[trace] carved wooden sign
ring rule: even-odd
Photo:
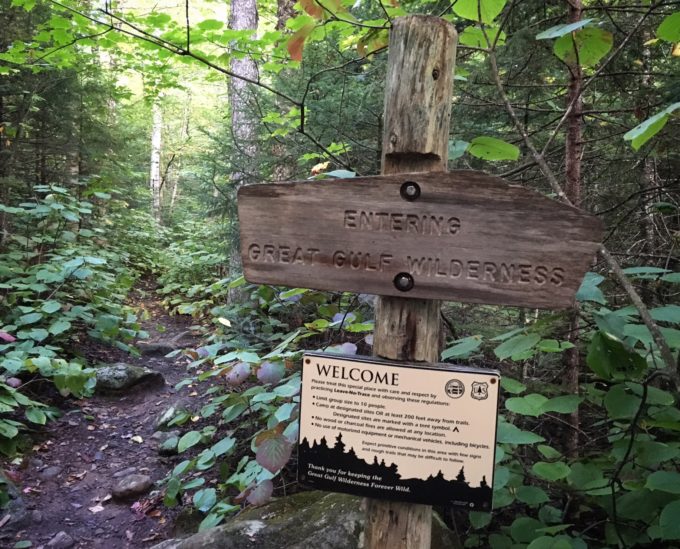
[[[581,280],[598,248],[604,226],[598,218],[527,189],[507,184],[504,180],[478,171],[459,170],[446,173],[423,173],[245,186],[238,191],[242,257],[245,277],[249,282],[406,297],[546,308],[564,308],[572,305]]]

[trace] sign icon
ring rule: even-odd
[[[452,379],[446,383],[445,387],[445,391],[448,396],[455,399],[462,397],[465,391],[465,387],[463,383],[457,379]]]
[[[471,394],[472,398],[478,400],[484,400],[488,398],[488,382],[472,382]]]

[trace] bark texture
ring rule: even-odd
[[[153,104],[152,111],[151,151],[149,184],[152,195],[152,210],[155,221],[160,223],[161,219],[161,181],[162,183],[161,170],[162,126],[163,120],[162,109],[159,98]]]
[[[438,18],[419,16],[409,16],[394,20],[390,37],[385,102],[382,169],[383,174],[406,172],[446,171],[448,158],[448,140],[457,33],[452,25]],[[392,297],[378,297],[376,305],[376,327],[374,337],[374,354],[390,359],[438,362],[441,345],[440,334],[440,306],[438,301],[414,300]],[[430,549],[432,512],[431,506],[367,499],[366,548],[411,548]]]

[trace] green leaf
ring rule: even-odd
[[[606,304],[606,299],[603,293],[598,286],[604,279],[604,277],[594,272],[587,272],[585,275],[580,287],[576,294],[576,299],[579,301],[593,301],[602,304]]]
[[[177,451],[178,449],[178,453],[182,453],[187,449],[197,444],[201,440],[202,436],[199,431],[189,431],[182,436],[179,441]]]
[[[42,314],[38,312],[31,313],[25,314],[19,317],[17,324],[20,326],[31,324],[37,322],[43,318]]]
[[[492,517],[491,513],[480,512],[474,511],[469,512],[469,517],[470,523],[474,529],[480,529],[485,527],[489,525]]]
[[[493,351],[500,360],[502,360],[523,353],[531,349],[540,341],[541,337],[537,334],[520,334],[509,339],[504,342]]]
[[[487,23],[491,23],[501,12],[506,4],[507,0],[458,0],[453,6],[453,10],[456,15],[465,19]]]
[[[645,487],[649,489],[676,494],[680,494],[680,473],[668,471],[655,471],[647,477]]]
[[[217,497],[215,488],[208,488],[197,491],[194,495],[193,500],[194,507],[202,512],[207,512],[214,506],[217,501]]]
[[[339,178],[343,179],[350,178],[356,178],[356,173],[348,170],[344,170],[338,169],[339,170],[334,170],[330,172],[326,172],[325,175],[335,178]]]
[[[441,359],[444,360],[451,358],[467,358],[470,354],[481,346],[482,342],[481,336],[470,336],[465,338],[454,341],[454,345],[444,350],[441,355]]]
[[[503,377],[501,380],[501,387],[506,391],[512,394],[520,394],[528,388],[524,384],[512,378],[507,377]]]
[[[567,464],[561,461],[549,463],[550,462],[537,461],[532,467],[532,471],[538,476],[550,481],[554,481],[566,478],[569,474],[571,470]]]
[[[516,489],[517,499],[520,501],[529,505],[538,505],[549,501],[549,497],[547,494],[542,488],[533,486],[521,486]]]
[[[43,425],[46,423],[47,417],[43,411],[38,408],[32,408],[27,408],[25,412],[26,418],[30,421],[37,424]]]
[[[680,42],[680,11],[676,11],[676,12],[666,16],[657,29],[656,34],[658,38],[673,43]]]
[[[214,453],[218,457],[229,452],[235,447],[236,443],[236,439],[231,437],[225,437],[215,444],[213,445],[211,449]]]
[[[219,30],[224,26],[224,22],[214,19],[205,19],[207,20],[200,21],[197,25],[199,29],[204,30]]]
[[[561,37],[554,44],[554,52],[557,57],[566,63],[573,64],[577,63],[584,67],[590,67],[595,65],[611,50],[613,43],[613,37],[612,33],[599,28],[592,27],[579,30]]]
[[[680,306],[676,305],[666,305],[668,306],[659,307],[651,309],[650,313],[653,319],[657,321],[673,323],[677,324],[680,323]]]
[[[52,301],[47,301],[42,305],[41,310],[46,313],[50,314],[58,311],[61,309],[61,305],[58,301],[50,300]]]
[[[481,136],[473,139],[470,143],[467,152],[473,156],[485,160],[495,161],[502,160],[518,160],[520,152],[518,147],[514,145],[492,137]]]
[[[65,320],[58,320],[51,324],[48,330],[53,335],[58,335],[70,329],[71,327],[71,323]]]
[[[469,145],[469,142],[460,140],[449,140],[448,151],[449,160],[455,160],[463,156]]]
[[[486,36],[480,26],[470,26],[465,28],[459,36],[459,44],[485,49],[489,47],[489,42],[493,45],[495,40],[497,45],[503,45],[506,40],[506,34],[496,26],[485,26]],[[462,144],[466,142],[458,142]]]
[[[502,422],[498,424],[497,435],[497,443],[520,444],[532,444],[538,442],[543,442],[544,438],[539,435],[528,431],[524,431],[509,423]]]
[[[634,417],[638,411],[642,399],[634,395],[624,384],[619,384],[612,387],[607,393],[604,398],[604,405],[608,412],[610,418],[615,419],[630,419]]]
[[[555,460],[561,457],[561,453],[550,446],[546,445],[537,445],[537,449],[541,454],[544,458],[551,460]]]
[[[623,137],[625,141],[631,141],[631,145],[634,150],[638,150],[648,141],[663,129],[666,124],[668,119],[673,112],[680,108],[680,101],[670,105],[663,110],[644,121],[626,133]]]
[[[568,539],[549,536],[541,536],[532,540],[526,549],[574,549],[574,548]],[[539,529],[536,531],[542,533],[544,529]]]
[[[558,38],[568,34],[588,25],[593,19],[584,19],[574,23],[557,25],[550,28],[538,34],[535,38],[539,40]]]
[[[13,546],[13,549],[27,549],[33,547],[33,545],[31,541],[27,540],[17,541]]]
[[[646,370],[647,366],[645,359],[635,351],[627,349],[622,342],[608,334],[598,331],[593,337],[589,346],[586,361],[593,372],[603,379],[618,379],[626,377],[638,377]]]
[[[510,528],[510,534],[515,541],[519,543],[528,543],[537,537],[538,537],[536,531],[544,526],[543,523],[535,519],[528,517],[522,517],[514,520]]]
[[[543,413],[543,406],[548,400],[545,396],[538,394],[530,394],[523,397],[514,397],[506,400],[505,405],[508,410],[523,415],[527,415],[536,417]]]
[[[666,505],[661,513],[659,520],[659,525],[661,529],[662,538],[668,540],[676,540],[680,539],[680,500],[676,500]]]
[[[543,406],[543,411],[547,412],[564,413],[574,413],[583,399],[576,395],[563,395],[549,399]]]

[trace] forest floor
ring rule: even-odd
[[[89,341],[80,351],[92,363],[112,363],[121,362],[147,367],[163,375],[165,382],[138,386],[118,394],[99,395],[83,400],[54,400],[64,414],[56,421],[48,424],[36,439],[32,452],[13,473],[12,477],[21,493],[22,506],[14,509],[15,518],[0,515],[0,547],[13,548],[18,541],[32,542],[31,548],[103,548],[110,549],[148,547],[171,536],[178,511],[162,506],[162,493],[154,485],[142,495],[124,501],[111,496],[114,486],[131,474],[148,475],[154,483],[165,478],[179,457],[158,455],[158,441],[153,438],[159,416],[179,399],[202,398],[190,388],[174,389],[174,385],[186,377],[187,358],[181,354],[174,358],[167,358],[162,354],[147,354],[136,358],[123,351]],[[198,343],[197,335],[190,330],[191,317],[170,316],[161,304],[150,282],[142,282],[131,294],[131,305],[143,312],[143,329],[150,333],[149,343],[182,342],[178,347],[192,347]]]

